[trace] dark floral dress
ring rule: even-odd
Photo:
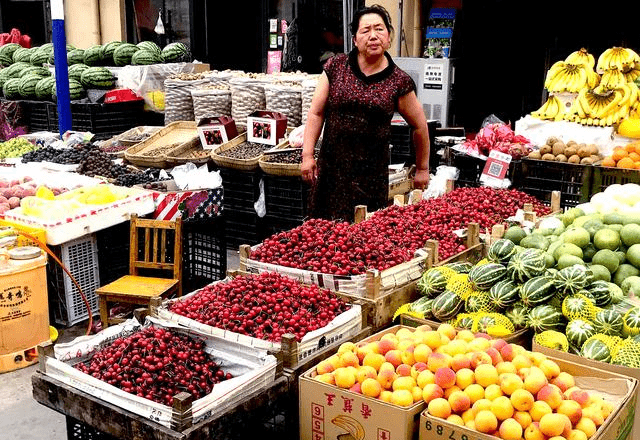
[[[357,62],[357,49],[348,54],[339,54],[327,61],[324,68],[329,80],[329,94],[325,108],[324,133],[317,163],[318,169],[318,180],[311,192],[310,209],[311,217],[342,220],[353,222],[355,205],[367,205],[369,212],[388,206],[388,168],[390,157],[389,151],[391,120],[397,108],[398,98],[414,90],[415,86],[410,76],[396,66],[388,54],[389,66],[382,71],[369,76],[362,74]]]

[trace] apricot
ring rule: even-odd
[[[414,359],[416,363],[421,362],[426,364],[429,356],[432,352],[431,348],[428,345],[424,344],[419,344],[415,346],[413,353]]]
[[[541,369],[535,366],[530,366],[528,374],[524,378],[524,388],[528,391],[535,395],[546,385],[548,384],[548,380]]]
[[[389,390],[391,389],[393,382],[397,379],[397,375],[394,370],[390,370],[386,369],[387,370],[381,370],[378,374],[377,380],[384,389]]]
[[[524,434],[524,440],[547,440],[547,438],[540,430],[539,426],[539,422],[534,421],[525,429]]]
[[[575,386],[575,381],[574,377],[570,374],[566,372],[561,372],[551,380],[551,383],[559,387],[563,393],[567,390]]]
[[[491,364],[480,364],[474,369],[476,383],[477,383],[486,388],[492,384],[498,384],[499,380],[498,371],[497,373],[496,367]]]
[[[394,380],[392,384],[392,388],[394,391],[403,389],[411,391],[413,387],[417,386],[416,381],[410,376],[399,376]]]
[[[554,385],[545,385],[540,389],[536,395],[536,400],[547,402],[552,409],[556,409],[563,401],[563,397],[562,393],[558,387]]]
[[[444,392],[440,386],[434,383],[428,384],[423,388],[422,394],[423,400],[427,403],[437,398],[441,398],[444,396]]]
[[[371,378],[376,379],[377,377],[377,372],[373,367],[369,366],[360,366],[357,370],[355,374],[356,376],[356,380],[360,383],[361,383],[367,378]]]
[[[535,401],[532,406],[532,407],[529,411],[534,422],[539,422],[543,416],[547,414],[551,414],[553,410],[550,407],[546,402],[540,401]]]
[[[575,425],[575,429],[579,430],[586,434],[588,438],[592,437],[595,433],[597,429],[595,422],[591,419],[583,416]]]
[[[577,402],[573,400],[564,400],[557,406],[559,407],[555,408],[557,413],[566,415],[574,426],[577,424],[582,417],[582,409],[581,405]]]
[[[489,410],[482,410],[477,413],[474,419],[475,426],[477,431],[484,433],[491,433],[495,431],[498,427],[498,420],[495,414]]]
[[[484,398],[485,392],[484,388],[478,384],[470,384],[463,390],[469,397],[472,404],[479,400]]]
[[[399,389],[397,390],[393,390],[391,397],[391,403],[399,406],[406,407],[412,406],[414,403],[413,395],[411,391],[406,389]]]
[[[456,372],[463,369],[469,369],[471,364],[469,357],[466,354],[458,353],[452,356],[450,367]]]
[[[431,371],[435,373],[438,369],[443,368],[450,368],[451,357],[443,353],[436,352],[432,352],[429,356],[427,362],[427,366]]]
[[[504,440],[520,440],[522,436],[523,432],[522,426],[515,419],[511,418],[506,418],[500,425],[499,430],[500,438]]]
[[[526,411],[516,411],[513,416],[513,419],[517,421],[521,426],[524,431],[532,422],[532,419],[530,414]]]
[[[400,350],[396,349],[392,349],[392,350],[387,351],[384,356],[386,362],[391,363],[394,367],[394,368],[399,366],[399,365],[403,363],[402,360],[401,356],[402,354]]]
[[[455,385],[457,380],[456,373],[450,368],[446,367],[444,368],[440,368],[435,371],[435,383],[438,384],[441,388],[446,389],[451,387]]]
[[[348,389],[356,383],[356,378],[354,373],[350,370],[345,367],[342,367],[335,370],[334,373],[335,385],[341,388]]]
[[[513,406],[515,410],[520,411],[530,411],[534,404],[535,399],[533,395],[528,391],[524,389],[517,389],[511,394],[510,399]]]
[[[552,360],[547,358],[542,360],[537,366],[542,370],[546,377],[548,381],[550,381],[555,378],[561,373],[560,368],[556,362]]]
[[[347,367],[348,366],[359,367],[360,363],[358,357],[354,352],[351,351],[347,351],[340,354],[340,358],[342,361],[343,366]]]
[[[460,426],[464,426],[466,424],[465,423],[460,415],[456,414],[451,414],[446,420],[450,423]]]
[[[490,410],[495,414],[498,420],[505,420],[512,417],[514,413],[514,409],[508,396],[500,396],[493,400],[491,404]]]
[[[428,369],[420,372],[417,377],[416,380],[418,386],[424,389],[427,384],[435,384],[435,374],[429,370]]]
[[[379,397],[382,391],[382,387],[379,382],[375,379],[371,378],[366,378],[361,384],[361,391],[363,395],[370,397],[375,398]]]
[[[494,400],[499,397],[504,396],[504,394],[498,384],[491,384],[485,388],[485,398],[489,399],[490,400]]]
[[[566,439],[567,440],[586,440],[588,439],[587,435],[583,432],[579,430],[575,429],[573,429],[569,434]]]
[[[544,414],[539,421],[540,432],[549,437],[558,436],[567,436],[571,429],[571,423],[568,417],[565,414],[551,413],[549,414]]]
[[[469,398],[467,394],[462,391],[455,391],[449,395],[448,400],[451,410],[455,413],[460,414],[467,410],[471,408],[471,403]]]
[[[320,382],[327,383],[325,384],[335,385],[335,378],[333,373],[326,373],[322,374],[316,375],[314,379]]]
[[[416,379],[412,377],[412,368],[410,365],[402,363],[396,367],[396,373],[400,376],[404,376],[411,377],[415,380]]]
[[[364,366],[369,366],[373,367],[378,372],[382,364],[386,362],[385,356],[381,354],[377,353],[370,353],[366,354],[363,359],[362,364]]]
[[[443,398],[438,398],[431,400],[428,404],[427,409],[429,414],[435,417],[443,418],[444,419],[448,418],[451,414],[451,408],[448,401]]]
[[[456,385],[463,390],[467,388],[471,384],[475,383],[475,373],[468,368],[464,368],[456,371]]]
[[[517,374],[513,373],[505,373],[499,376],[499,381],[500,387],[504,394],[510,396],[518,389],[523,389],[524,385],[523,381]]]

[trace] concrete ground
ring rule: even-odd
[[[37,363],[28,367],[5,373],[0,373],[0,439],[23,440],[63,440],[67,439],[66,423],[63,415],[44,406],[34,400],[32,394],[31,376],[37,370]],[[72,327],[59,329],[59,337],[58,342],[68,342],[85,333],[87,322],[85,321]],[[227,257],[227,269],[238,269],[238,251],[229,249]]]

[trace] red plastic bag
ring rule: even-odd
[[[19,43],[22,47],[27,48],[31,48],[32,46],[32,40],[30,36],[26,35],[22,35]]]

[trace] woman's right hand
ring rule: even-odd
[[[303,156],[301,167],[302,179],[306,182],[310,184],[314,184],[317,178],[317,167],[316,162],[313,156]]]

